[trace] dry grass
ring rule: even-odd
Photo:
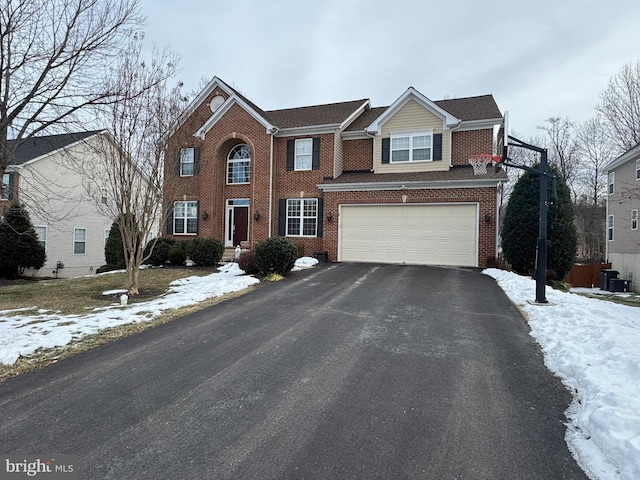
[[[41,309],[59,311],[63,314],[80,314],[96,307],[109,305],[115,301],[118,296],[102,296],[104,291],[126,288],[126,273],[114,273],[71,279],[11,282],[0,286],[0,310],[10,310],[34,306]],[[165,311],[159,316],[150,321],[133,323],[103,330],[96,334],[86,336],[65,346],[39,350],[28,357],[21,357],[12,365],[0,365],[0,382],[23,373],[54,363],[59,360],[156,326],[248,292],[257,287],[250,287],[242,291],[230,293],[220,297],[211,298],[203,302],[177,309]],[[215,272],[214,268],[205,269],[187,268],[159,268],[140,271],[140,296],[130,297],[129,303],[146,301],[164,294],[173,280],[195,275],[202,276]]]

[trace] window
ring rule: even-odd
[[[73,254],[85,254],[86,252],[87,228],[74,228],[74,249]]]
[[[633,230],[637,230],[638,228],[638,209],[634,209],[631,213],[631,229]]]
[[[313,141],[312,139],[296,139],[295,142],[295,161],[294,170],[312,170]]]
[[[46,226],[34,226],[34,229],[36,233],[38,240],[38,241],[41,245],[46,250],[47,228]]]
[[[610,172],[608,176],[608,194],[610,195],[614,194],[614,180],[615,176],[614,172]]]
[[[102,188],[101,191],[101,198],[100,202],[102,205],[106,205],[107,203],[107,190],[106,188]]]
[[[2,178],[2,183],[0,186],[0,200],[11,200],[13,197],[13,174],[9,173],[5,173]]]
[[[108,240],[110,232],[110,229],[105,229],[104,232],[103,244],[105,247]]]
[[[173,220],[174,230],[174,234],[197,234],[198,226],[198,201],[176,201],[174,204],[174,216]]]
[[[288,199],[286,216],[287,222],[287,227],[286,231],[288,236],[317,236],[318,203],[318,199]]]
[[[194,176],[195,152],[195,148],[186,148],[180,150],[180,176]]]
[[[637,159],[636,162],[636,180],[640,180],[640,159]]]
[[[404,162],[432,161],[432,136],[431,132],[420,132],[412,134],[391,135],[391,163]]]
[[[608,217],[607,230],[607,237],[608,241],[613,241],[614,239],[614,215],[609,215]]]
[[[250,179],[251,157],[249,147],[245,144],[240,144],[233,148],[229,154],[227,162],[227,184],[245,184],[250,183]]]

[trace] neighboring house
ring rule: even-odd
[[[607,189],[607,208],[606,237],[607,261],[612,263],[612,269],[620,272],[620,278],[631,281],[631,288],[640,293],[640,236],[639,221],[640,199],[640,143],[606,166],[608,182]]]
[[[91,193],[90,184],[96,178],[87,178],[89,172],[95,177],[101,163],[96,160],[98,142],[111,137],[104,131],[89,131],[79,133],[43,136],[29,139],[19,146],[4,175],[2,193],[0,200],[0,215],[4,212],[13,201],[17,200],[25,205],[38,236],[45,248],[47,259],[45,265],[36,273],[41,276],[70,277],[94,273],[97,268],[105,264],[104,245],[114,218],[104,209],[114,200],[107,195],[107,185]]]
[[[495,260],[498,218],[497,188],[507,175],[490,167],[486,174],[476,175],[468,160],[472,154],[491,154],[494,149],[494,134],[503,124],[502,115],[491,95],[434,101],[410,87],[390,106],[372,108],[368,99],[271,111],[261,109],[215,76],[185,111],[171,134],[165,167],[164,202],[170,214],[166,233],[180,239],[195,235],[222,239],[226,247],[238,245],[251,249],[258,241],[274,236],[287,236],[303,255],[326,257],[331,261],[356,261],[485,267]]]

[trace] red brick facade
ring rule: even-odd
[[[495,255],[496,245],[496,182],[488,187],[454,188],[451,182],[443,183],[443,189],[378,190],[374,188],[369,191],[325,191],[317,186],[333,180],[336,145],[342,142],[343,172],[370,172],[373,167],[373,137],[343,140],[341,129],[329,130],[324,126],[330,122],[316,123],[324,128],[304,128],[304,134],[297,134],[295,130],[279,130],[269,124],[269,112],[263,112],[224,84],[220,84],[192,109],[170,139],[165,170],[164,202],[167,209],[174,201],[191,200],[198,201],[198,235],[223,240],[230,228],[226,202],[231,199],[245,199],[249,201],[248,240],[243,246],[252,249],[259,240],[278,235],[279,199],[318,198],[323,202],[324,214],[317,220],[322,223],[324,233],[322,237],[289,237],[304,255],[326,251],[331,261],[338,259],[339,207],[344,204],[402,203],[404,194],[406,203],[473,203],[479,205],[478,244],[478,266],[483,267],[490,263]],[[491,153],[493,138],[492,129],[459,131],[452,134],[452,165],[468,166],[467,156],[476,153]],[[314,170],[298,171],[287,169],[287,140],[319,138],[319,168]],[[227,185],[227,157],[231,149],[242,142],[249,146],[251,154],[251,180],[249,184]],[[199,148],[200,155],[198,169],[193,176],[180,177],[175,154],[178,148]],[[222,95],[226,99],[231,96],[236,99],[207,131],[196,134],[212,116],[208,103],[215,95]],[[270,182],[273,194],[269,199]],[[175,238],[190,238],[177,234]],[[167,233],[172,233],[170,223]]]

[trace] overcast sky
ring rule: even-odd
[[[314,0],[225,0],[141,0],[143,13],[147,18],[147,39],[159,46],[167,45],[182,57],[180,78],[188,91],[199,88],[201,80],[218,76],[265,110],[286,108],[369,98],[373,106],[388,106],[411,85],[432,100],[492,94],[501,110],[510,113],[510,131],[526,139],[539,133],[535,128],[551,116],[565,117],[580,123],[592,116],[602,90],[624,64],[640,60],[640,0],[610,0],[604,3],[591,0],[502,0],[434,2],[426,0]]]

